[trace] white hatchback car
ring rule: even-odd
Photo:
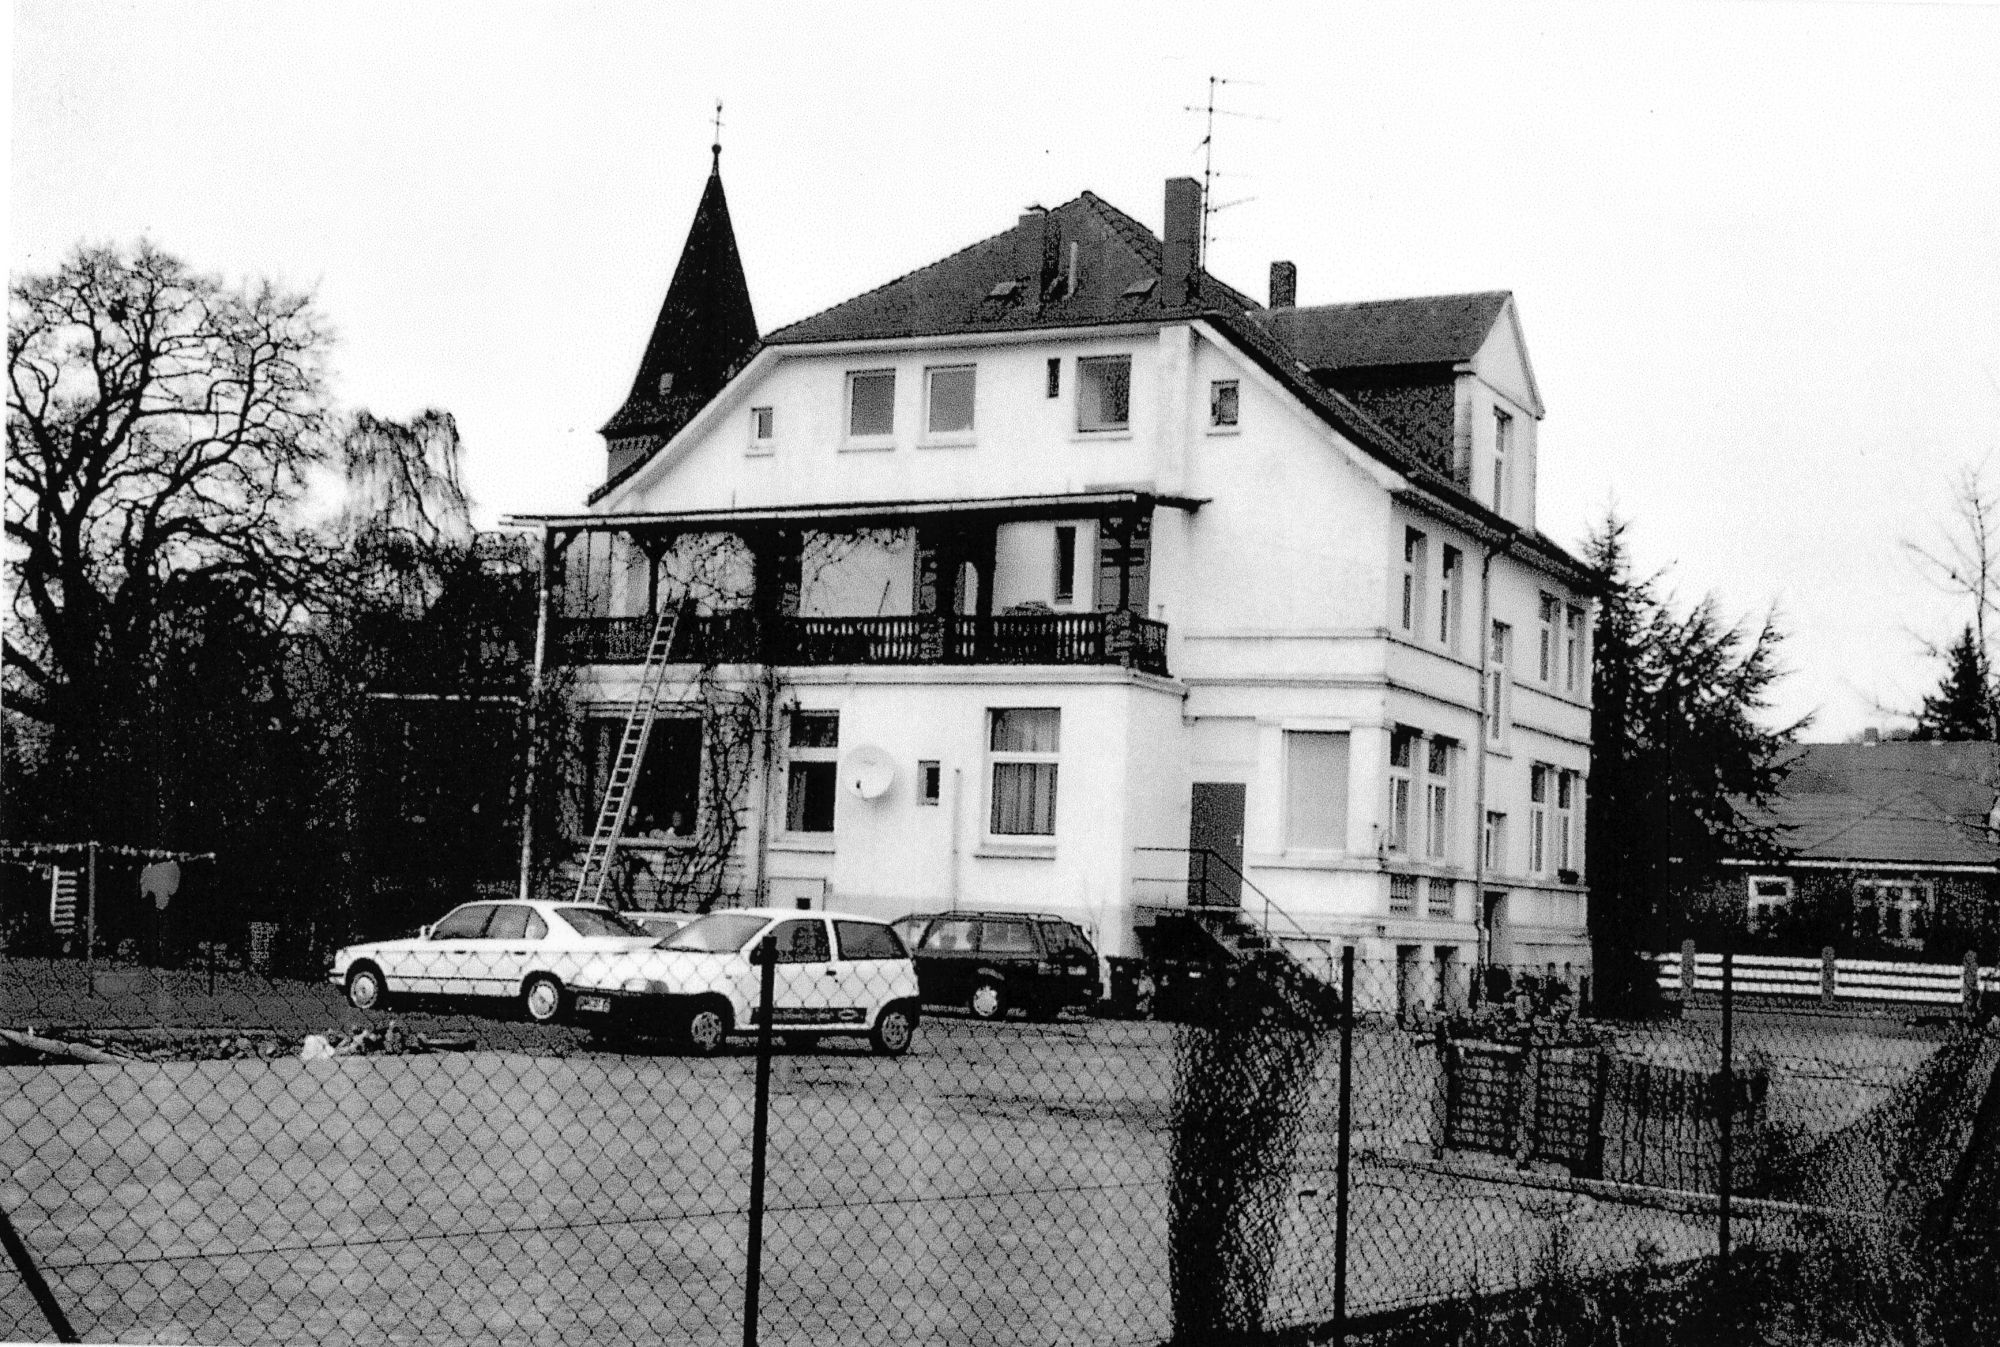
[[[776,945],[772,1024],[795,1046],[829,1035],[866,1036],[877,1053],[900,1055],[909,1049],[920,1015],[916,970],[902,941],[886,922],[848,914],[777,907],[718,910],[697,920],[650,950],[606,956],[581,970],[572,986],[576,1021],[616,1035],[663,1036],[691,1053],[714,1054],[730,1034],[757,1028],[761,1001],[760,944],[769,935]]]
[[[581,904],[537,901],[475,902],[459,906],[415,937],[348,946],[335,953],[329,977],[359,1010],[380,1009],[392,996],[419,995],[517,999],[528,1019],[545,1024],[563,1015],[574,978],[587,962],[608,955],[651,948],[662,938],[634,926],[609,909]]]

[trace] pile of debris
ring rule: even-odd
[[[413,1033],[394,1021],[380,1030],[357,1026],[344,1033],[298,1036],[267,1029],[225,1030],[183,1030],[157,1029],[83,1032],[0,1029],[0,1065],[44,1065],[58,1063],[114,1064],[172,1061],[314,1059],[361,1055],[388,1055],[469,1049],[474,1045],[470,1035],[429,1035]]]

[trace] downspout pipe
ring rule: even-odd
[[[1475,915],[1478,946],[1472,999],[1478,1003],[1485,968],[1492,956],[1492,932],[1487,913],[1485,888],[1486,876],[1486,785],[1488,750],[1493,719],[1499,708],[1489,704],[1487,666],[1489,660],[1492,622],[1491,569],[1496,557],[1510,555],[1519,533],[1513,531],[1503,535],[1481,535],[1482,553],[1480,608],[1480,627],[1475,636],[1476,665],[1480,688],[1475,775],[1474,862],[1473,866]]]
[[[534,863],[534,806],[539,765],[538,741],[540,733],[539,706],[544,680],[552,601],[552,577],[555,553],[552,530],[544,526],[541,539],[535,643],[528,692],[523,704],[524,730],[526,735],[521,830],[518,895],[524,902],[532,897]]]

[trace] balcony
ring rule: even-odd
[[[1167,677],[1166,624],[1123,612],[867,617],[778,617],[762,643],[756,618],[745,610],[702,615],[678,628],[671,653],[676,663],[768,663],[789,666],[873,665],[1112,665]],[[645,617],[553,618],[550,630],[552,661],[564,664],[642,664],[655,619]]]

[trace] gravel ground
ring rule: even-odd
[[[578,1032],[466,1016],[396,1015],[416,1032],[471,1032],[478,1050],[424,1055],[172,1061],[0,1068],[0,1197],[84,1337],[132,1342],[514,1341],[732,1343],[740,1340],[755,1056],[742,1047],[714,1061],[596,1051]],[[1169,1337],[1165,1192],[1174,1026],[1110,1021],[991,1025],[934,1016],[908,1058],[887,1061],[841,1041],[774,1059],[761,1322],[764,1342],[1155,1343]],[[1554,1248],[1587,1269],[1696,1256],[1713,1243],[1706,1221],[1622,1203],[1374,1161],[1424,1149],[1435,1060],[1415,1037],[1377,1029],[1358,1033],[1349,1303],[1355,1311],[1523,1283]],[[87,984],[27,979],[0,968],[0,1023],[79,1033],[152,1024],[258,1026],[283,1034],[342,1032],[361,1022],[330,987],[225,980],[211,998],[202,978],[93,996]],[[1331,1315],[1335,1069],[1329,1052],[1318,1075],[1270,1304],[1276,1320],[1309,1324]],[[19,1280],[0,1272],[0,1340],[49,1336]]]

